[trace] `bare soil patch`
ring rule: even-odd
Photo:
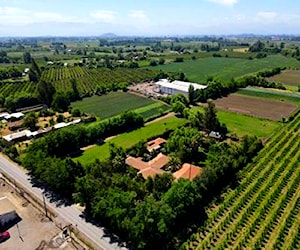
[[[214,102],[218,109],[224,109],[230,111],[258,117],[265,118],[277,121],[281,121],[283,117],[286,118],[290,116],[298,107],[294,104],[277,101],[262,99],[263,98],[252,97],[236,94],[232,94],[227,97],[219,99]]]
[[[270,80],[284,84],[285,84],[293,86],[299,86],[300,84],[300,70],[284,70],[286,71],[282,71],[279,75],[275,75],[275,76],[269,78]]]
[[[42,250],[55,249],[74,250],[83,248],[75,248],[73,242],[61,241],[63,242],[56,242],[60,237],[61,230],[55,226],[56,225],[47,218],[29,202],[25,199],[14,189],[2,179],[0,177],[0,214],[1,214],[15,210],[22,219],[18,224],[8,229],[11,238],[0,244],[0,249],[3,250],[19,249],[26,250],[32,250],[37,249]]]

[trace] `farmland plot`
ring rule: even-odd
[[[240,176],[241,181],[237,187],[226,195],[224,199],[215,210],[210,213],[205,225],[200,229],[198,233],[193,235],[192,240],[184,245],[182,248],[187,249],[299,249],[300,245],[300,152],[300,143],[299,139],[300,133],[300,114],[291,123],[281,129],[265,146],[265,147],[254,160],[254,161],[241,171]]]
[[[289,117],[290,115],[298,109],[297,105],[290,103],[285,103],[278,101],[259,98],[236,94],[232,94],[227,97],[215,100],[214,103],[218,109],[224,109],[233,112],[241,113],[253,116],[279,121],[284,117],[285,118]]]

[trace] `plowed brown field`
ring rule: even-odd
[[[270,100],[254,97],[250,97],[242,95],[236,94],[232,94],[227,97],[219,99],[214,101],[215,104],[218,109],[224,109],[233,112],[241,113],[249,115],[278,121],[288,117],[298,108],[295,104],[277,101]]]

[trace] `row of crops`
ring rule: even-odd
[[[53,84],[56,89],[60,91],[66,91],[71,90],[71,79],[75,79],[77,81],[77,85],[78,89],[81,94],[89,94],[93,93],[100,87],[105,87],[109,85],[109,89],[113,89],[112,85],[116,86],[120,84],[136,83],[150,79],[154,78],[156,74],[152,71],[145,69],[137,69],[119,68],[114,70],[106,69],[90,69],[77,66],[76,67],[52,68],[44,72],[43,71],[42,79]]]
[[[12,82],[4,81],[5,82],[0,82],[0,94],[5,97],[12,95],[15,95],[19,93],[26,93],[33,94],[37,92],[37,84],[32,82],[26,81],[16,81]]]
[[[107,87],[111,90],[113,89],[113,85],[117,87],[120,84],[136,83],[150,79],[152,79],[156,76],[154,72],[146,69],[134,69],[122,68],[113,70],[105,69],[90,69],[77,66],[77,67],[52,68],[43,72],[42,79],[53,84],[56,90],[64,92],[71,90],[71,79],[75,79],[77,83],[78,89],[81,94],[93,94],[100,87]],[[37,84],[28,81],[18,80],[16,81],[6,81],[0,82],[0,93],[4,96],[16,95],[19,93],[37,94]]]
[[[253,163],[247,166],[240,174],[241,181],[238,187],[226,195],[224,201],[215,209],[211,212],[205,225],[200,229],[198,233],[193,235],[191,241],[185,245],[185,249],[300,249],[300,139],[300,114],[290,123],[281,129],[265,146],[265,147],[255,159]]]

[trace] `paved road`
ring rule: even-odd
[[[87,222],[80,216],[81,212],[74,205],[70,206],[58,206],[53,202],[46,198],[46,205],[55,211],[59,217],[60,217],[68,223],[73,225],[73,226],[77,225],[77,229],[87,237],[98,249],[107,250],[111,250],[120,249],[116,243],[110,243],[110,239],[107,237],[103,237],[104,233],[102,229],[91,224]],[[21,185],[28,191],[32,194],[36,196],[40,201],[43,201],[43,190],[37,187],[33,187],[30,181],[30,177],[21,168],[4,157],[0,154],[0,173],[4,173]]]

